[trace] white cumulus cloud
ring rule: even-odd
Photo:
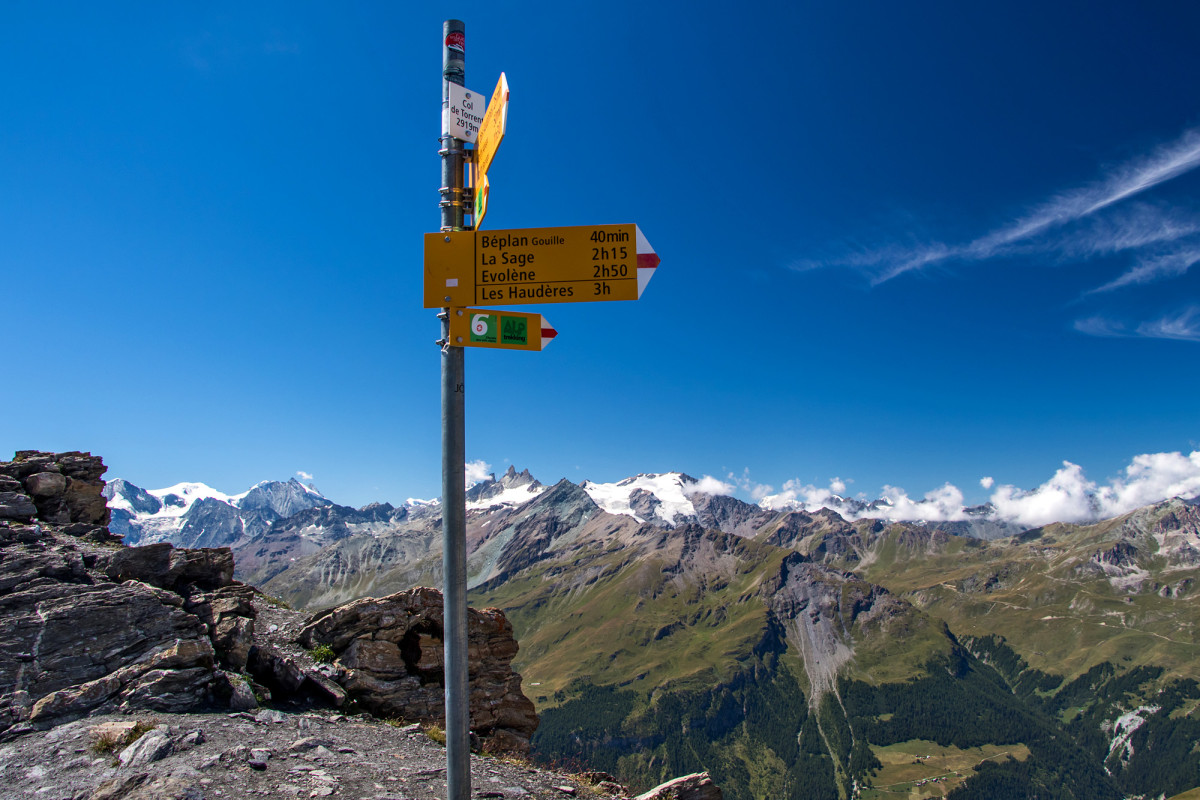
[[[864,512],[862,516],[869,517],[880,516],[899,521],[951,521],[965,519],[963,492],[952,484],[946,483],[941,487],[925,494],[922,500],[914,501],[901,489],[885,485],[883,498],[889,502],[889,508],[884,512]]]
[[[468,488],[475,484],[491,478],[491,465],[482,460],[476,460],[465,463],[465,483]]]
[[[303,471],[297,471],[295,475],[303,480],[308,481],[313,481],[313,475],[307,472]]]
[[[1200,451],[1193,451],[1188,457],[1179,452],[1147,454],[1135,456],[1130,465],[1126,467],[1124,479],[1117,479],[1102,495],[1102,506],[1106,516],[1125,513],[1138,507],[1176,496],[1190,497],[1200,493]]]
[[[842,505],[842,494],[846,488],[846,482],[838,478],[833,478],[828,487],[820,487],[793,479],[784,483],[781,492],[775,493],[770,485],[758,485],[751,494],[762,507],[773,510],[780,510],[800,508],[810,511],[825,507],[837,509]]]
[[[1024,491],[1009,485],[1000,486],[990,499],[996,510],[996,516],[1000,519],[1034,527],[1056,522],[1082,522],[1099,519],[1099,506],[1096,501],[1097,486],[1085,478],[1081,467],[1065,460],[1062,467],[1051,478],[1033,491]]]
[[[757,502],[767,507],[771,507],[764,502],[771,496],[774,490],[772,486],[767,484],[756,484],[749,490],[752,498]]]
[[[732,495],[737,488],[734,484],[725,482],[717,478],[706,474],[700,479],[693,483],[688,484],[684,484],[683,489],[686,494],[695,493],[702,493],[712,495]]]
[[[1138,508],[1178,496],[1188,498],[1200,495],[1200,450],[1187,455],[1179,452],[1143,454],[1135,456],[1120,476],[1103,485],[1087,479],[1082,467],[1068,461],[1047,481],[1033,490],[1025,491],[1009,485],[999,486],[989,499],[995,508],[994,518],[1032,527],[1058,522],[1090,522],[1122,515]]]
[[[982,477],[979,484],[985,489],[994,489],[989,499],[993,507],[988,518],[1030,528],[1057,522],[1084,523],[1120,516],[1141,507],[1175,497],[1194,498],[1200,496],[1200,454],[1199,450],[1186,455],[1181,452],[1165,452],[1136,455],[1119,475],[1102,484],[1089,479],[1081,466],[1067,461],[1043,484],[1028,490],[1011,485],[996,486],[993,476]],[[898,521],[948,522],[967,520],[962,490],[949,482],[916,500],[899,487],[883,486],[880,502],[869,505],[843,498],[833,487],[844,482],[836,478],[828,489],[792,480],[787,482],[780,493],[773,493],[768,485],[755,485],[752,495],[759,505],[770,510],[803,510],[811,512],[823,508],[832,509],[848,519],[877,518]]]

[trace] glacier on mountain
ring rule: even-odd
[[[209,547],[230,545],[241,538],[261,534],[276,520],[287,518],[303,510],[332,504],[319,491],[292,478],[288,482],[265,481],[240,494],[230,495],[199,482],[183,482],[163,489],[145,490],[123,479],[112,480],[103,490],[112,515],[110,530],[124,537],[125,544],[138,545],[165,542],[186,547]]]

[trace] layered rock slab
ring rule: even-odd
[[[444,724],[443,601],[441,592],[430,588],[418,588],[381,598],[365,598],[314,615],[299,635],[300,644],[310,648],[328,646],[336,658],[327,675],[376,716]],[[468,670],[470,685],[470,729],[493,749],[525,751],[539,721],[532,702],[521,691],[521,676],[511,670],[511,662],[519,649],[510,624],[500,609],[468,609]]]
[[[0,733],[15,733],[98,710],[139,708],[172,711],[225,705],[243,680],[225,671],[244,665],[254,613],[245,603],[226,615],[234,592],[230,552],[121,549],[106,527],[108,512],[102,497],[104,462],[91,454],[19,451],[12,462],[0,462],[0,482],[8,494],[22,497],[21,514],[0,514]],[[34,508],[33,516],[23,515],[29,504]]]

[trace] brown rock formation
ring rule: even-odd
[[[59,524],[80,523],[105,527],[109,521],[109,513],[105,500],[101,494],[104,486],[101,476],[105,470],[101,459],[92,457],[90,453],[72,452],[56,454],[33,451],[17,451],[13,461],[0,465],[0,473],[18,482],[35,506],[37,518],[46,522]]]
[[[723,795],[720,789],[711,779],[707,771],[683,776],[667,782],[637,797],[636,800],[723,800]]]
[[[329,646],[337,658],[329,676],[351,696],[377,716],[444,723],[442,594],[433,588],[418,588],[381,598],[365,598],[314,615],[299,637],[304,647]],[[471,729],[493,749],[525,751],[539,721],[533,705],[521,692],[521,676],[511,670],[511,662],[518,649],[510,623],[499,609],[468,610],[468,645]]]

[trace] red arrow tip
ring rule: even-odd
[[[661,260],[654,251],[647,253],[637,253],[637,269],[652,269],[657,267]]]
[[[552,328],[541,328],[541,335],[544,340],[553,339],[557,335],[557,331]]]

